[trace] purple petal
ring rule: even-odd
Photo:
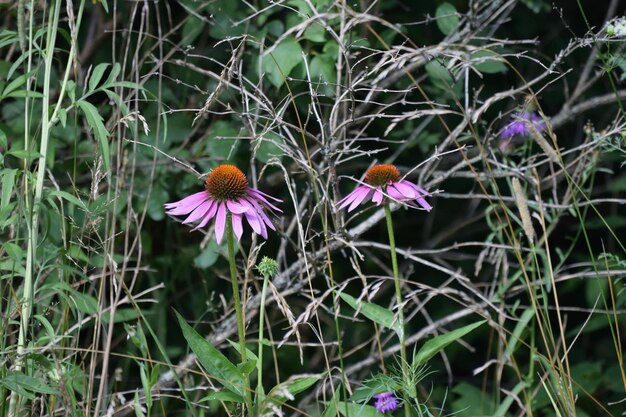
[[[192,223],[198,220],[204,216],[211,208],[215,201],[216,200],[209,199],[198,206],[183,222],[183,224],[187,224]]]
[[[343,198],[336,204],[338,204],[337,209],[340,210],[342,209],[351,203],[354,199],[360,187],[357,187],[356,189],[351,192]]]
[[[372,200],[377,206],[381,205],[382,201],[383,201],[384,195],[382,192],[382,191],[381,187],[377,187],[372,198]]]
[[[360,190],[358,194],[356,195],[349,208],[348,207],[348,212],[350,212],[353,210],[366,199],[371,195],[373,191],[372,189],[368,187],[364,187],[364,188]]]
[[[243,231],[242,220],[242,216],[241,214],[233,213],[232,216],[232,222],[233,230],[236,236],[238,241],[240,241]]]
[[[268,225],[271,230],[276,231],[275,227],[274,226],[271,221],[265,213],[261,205],[251,198],[252,199],[246,200],[253,205],[256,210],[258,215],[260,216],[264,223]]]
[[[204,191],[189,196],[177,202],[167,204],[166,208],[170,209],[166,213],[172,216],[185,215],[190,213],[204,201],[211,197]]]
[[[224,202],[218,203],[218,207],[215,226],[215,235],[217,243],[220,244],[224,233],[225,227],[226,215],[227,211]]]
[[[245,212],[248,208],[239,203],[239,202],[228,200],[226,203],[228,210],[232,213],[240,214]]]
[[[404,181],[394,182],[393,185],[399,192],[405,196],[405,198],[412,199],[416,198],[418,196],[415,192],[415,191],[411,186],[409,181],[402,180]]]
[[[261,223],[258,217],[257,212],[253,205],[248,201],[244,199],[240,200],[240,203],[245,206],[249,209],[244,213],[247,220],[254,232],[260,235],[262,234]]]
[[[271,203],[263,196],[261,192],[255,189],[249,188],[248,191],[248,195],[253,198],[261,202],[274,210],[282,213],[282,210],[277,207]],[[277,200],[276,198],[270,197],[271,198],[275,200]]]
[[[219,203],[218,203],[214,200],[213,199],[214,203],[211,207],[209,211],[205,214],[202,220],[196,227],[191,230],[193,231],[202,228],[214,217],[215,217]]]
[[[394,200],[399,202],[404,200],[407,198],[392,185],[389,186],[388,185],[386,190],[388,195]]]
[[[362,186],[359,186],[345,197],[343,199],[338,202],[338,208],[339,210],[347,206],[351,203],[357,198],[359,198],[364,191],[369,191],[371,188],[365,185],[360,185]]]
[[[271,199],[277,202],[281,203],[284,201],[282,200],[267,194],[257,189],[249,187],[247,191],[252,192]]]
[[[164,204],[164,207],[167,209],[178,207],[181,205],[184,205],[195,200],[195,199],[199,199],[201,201],[205,199],[208,195],[206,191],[200,191],[202,192],[195,193],[186,197],[181,200],[174,202]]]

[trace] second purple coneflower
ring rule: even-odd
[[[390,201],[401,202],[430,211],[432,207],[424,198],[430,195],[426,190],[408,181],[402,179],[399,171],[394,165],[386,164],[372,166],[367,172],[365,178],[365,184],[359,186],[340,201],[337,205],[339,209],[348,207],[348,211],[354,210],[359,204],[370,199],[378,205],[383,204],[385,212],[386,222],[388,232],[396,299],[398,308],[399,334],[401,353],[402,376],[405,381],[409,380],[404,324],[403,301],[399,276],[396,250],[390,205]],[[382,412],[390,411],[396,407],[398,403],[392,393],[384,393],[377,396],[377,411]],[[410,416],[409,406],[405,402],[404,409],[406,417]]]
[[[400,171],[393,165],[389,164],[381,164],[372,166],[367,172],[365,178],[365,184],[359,186],[345,197],[338,204],[338,210],[348,206],[348,212],[352,211],[360,204],[369,199],[378,205],[382,205],[385,194],[392,200],[398,202],[404,202],[415,207],[419,206],[428,211],[432,209],[431,205],[423,198],[429,195],[427,191],[409,181],[401,179]]]

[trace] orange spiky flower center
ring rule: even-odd
[[[400,180],[401,176],[399,171],[394,165],[388,164],[378,164],[380,165],[375,165],[368,170],[365,177],[365,182],[370,185],[375,186],[383,186],[389,183],[390,181],[395,182]]]
[[[205,190],[214,198],[220,200],[235,200],[247,194],[248,184],[245,174],[235,166],[228,164],[223,164],[216,167],[209,175],[205,182]]]

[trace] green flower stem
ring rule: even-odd
[[[404,323],[404,315],[402,305],[403,300],[402,295],[398,267],[394,233],[393,228],[390,206],[390,202],[386,201],[384,207],[389,239],[390,249],[394,279],[396,296],[396,300],[398,305],[398,313],[400,325],[400,336],[401,358],[402,374],[404,382],[409,381],[407,356],[406,355],[406,345]],[[404,411],[406,417],[410,417],[410,408],[406,401],[404,403]]]
[[[246,348],[244,324],[243,313],[239,292],[237,275],[235,259],[234,240],[232,221],[232,216],[229,212],[226,219],[228,255],[230,268],[230,273],[237,323],[238,335],[240,347],[241,362],[245,364],[247,360],[246,353]],[[244,375],[245,387],[246,407],[250,416],[253,409],[251,397],[249,379],[248,375]]]

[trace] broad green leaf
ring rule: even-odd
[[[326,31],[324,27],[318,22],[314,22],[306,29],[303,35],[304,38],[309,40],[313,42],[317,42],[320,43],[326,41]]]
[[[77,309],[79,311],[86,314],[96,314],[98,311],[98,304],[97,300],[93,297],[79,292],[74,290],[71,291],[70,297],[73,301],[74,305]]]
[[[473,60],[478,58],[481,62],[474,63],[473,66],[474,68],[482,73],[490,74],[497,73],[502,73],[507,71],[507,67],[504,63],[500,61],[498,54],[492,52],[486,51],[478,51],[472,54]]]
[[[294,37],[289,36],[268,54],[264,55],[262,59],[262,66],[263,70],[267,75],[270,81],[274,86],[278,87],[282,86],[286,78],[296,66],[302,62],[302,49],[297,41]]]
[[[177,319],[190,348],[196,355],[200,363],[208,374],[222,384],[227,389],[241,396],[244,396],[244,380],[243,376],[237,367],[231,362],[218,350],[214,347],[206,340],[182,318],[179,313],[175,311]]]
[[[49,197],[59,197],[75,205],[83,210],[88,211],[88,210],[85,204],[79,199],[73,195],[67,192],[59,190],[53,190],[48,192]]]
[[[442,335],[437,336],[427,341],[423,346],[416,354],[413,359],[413,367],[417,368],[423,365],[440,351],[453,342],[469,333],[486,322],[483,320],[478,322],[465,326]]]
[[[194,258],[194,266],[201,269],[206,269],[212,266],[217,260],[219,256],[219,246],[214,239],[211,239],[199,255]]]
[[[9,203],[13,190],[17,173],[17,169],[7,169],[2,170],[1,188],[0,208],[6,207]]]
[[[121,66],[119,63],[115,63],[112,68],[110,73],[106,80],[102,85],[104,87],[108,87],[112,85],[117,79],[117,78],[121,71]]]
[[[244,403],[245,401],[243,397],[230,391],[223,390],[221,391],[214,392],[206,396],[200,400],[200,402],[217,400],[227,402]]]
[[[6,97],[21,86],[26,83],[27,79],[39,70],[35,69],[25,74],[20,75],[10,82],[4,89],[2,93],[2,96]]]
[[[0,385],[2,385],[8,389],[16,392],[30,399],[34,399],[34,394],[36,393],[50,395],[60,395],[59,391],[51,387],[50,383],[21,373],[22,372],[8,372],[0,381]]]
[[[110,168],[110,150],[108,140],[108,132],[103,122],[103,119],[94,105],[84,100],[80,100],[75,104],[82,110],[86,117],[88,125],[91,127],[98,142],[99,142],[105,168],[107,172]]]
[[[335,92],[336,77],[335,62],[331,54],[324,54],[315,57],[311,60],[309,69],[310,73],[311,81],[313,84],[313,89],[328,97],[333,97]]]
[[[282,138],[273,132],[267,132],[258,139],[259,143],[254,147],[255,155],[256,159],[263,163],[267,163],[272,157],[276,157],[281,160],[284,153],[279,146],[285,143]]]
[[[402,327],[397,317],[389,310],[376,304],[367,302],[359,301],[348,294],[344,293],[339,293],[340,297],[354,309],[369,319],[383,326],[393,330],[399,334],[402,332]]]
[[[232,160],[236,155],[241,141],[239,138],[239,129],[235,127],[235,124],[222,120],[213,122],[206,135],[201,141],[204,145],[206,154],[211,156],[212,158],[225,161]]]
[[[93,69],[92,74],[89,80],[89,91],[94,91],[98,86],[106,70],[110,64],[106,63],[100,63]]]
[[[267,396],[268,400],[280,403],[284,403],[288,399],[280,393],[287,391],[292,395],[295,395],[304,391],[319,381],[322,375],[299,376],[293,377],[286,381],[272,388]]]
[[[443,90],[447,91],[451,89],[453,83],[453,79],[448,69],[445,67],[444,62],[439,59],[435,59],[425,65],[426,71],[433,85]]]
[[[338,404],[339,411],[343,416],[350,417],[380,417],[380,414],[378,414],[375,407],[369,405],[350,402],[346,402],[340,401]]]
[[[447,35],[453,31],[458,25],[460,21],[459,17],[457,16],[455,7],[449,3],[443,2],[436,10],[435,18],[437,18],[436,22],[438,27],[443,34]]]

